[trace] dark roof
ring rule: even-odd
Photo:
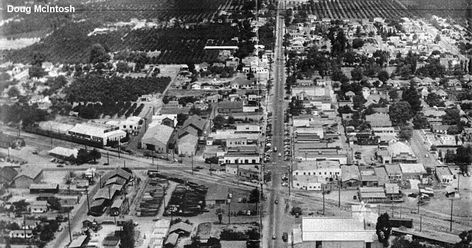
[[[192,125],[186,126],[188,127],[178,129],[177,133],[177,137],[180,138],[188,134],[194,135],[194,136],[198,137],[198,130],[194,127]]]
[[[223,101],[218,103],[218,108],[221,109],[242,109],[243,107],[243,102],[239,101]]]
[[[195,128],[200,131],[203,131],[205,126],[206,122],[204,119],[197,115],[194,115],[190,117],[184,122],[183,127],[184,128],[191,126]]]
[[[183,223],[185,222],[180,222],[171,226],[168,233],[179,232],[183,231],[187,233],[191,233],[193,229],[193,226],[191,224]]]
[[[8,183],[12,182],[14,178],[18,175],[18,171],[12,167],[8,166],[0,168],[0,183]]]
[[[123,168],[116,168],[115,170],[109,171],[103,175],[101,179],[100,179],[102,183],[102,186],[106,184],[109,180],[110,179],[117,177],[119,177],[124,179],[127,181],[132,177],[132,173],[129,172]]]

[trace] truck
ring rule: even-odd
[[[286,232],[284,232],[282,236],[282,240],[285,242],[289,241],[288,240],[288,233]]]

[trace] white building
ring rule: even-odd
[[[366,228],[364,222],[354,219],[314,217],[302,217],[302,237],[303,243],[308,245],[313,244],[309,247],[319,247],[317,246],[325,247],[348,248],[364,248],[368,247],[373,248],[379,248],[383,246],[378,242],[375,228],[370,229]]]
[[[337,161],[328,161],[330,160],[323,161],[303,160],[294,165],[292,173],[293,176],[311,176],[315,181],[319,177],[326,181],[330,181],[335,180],[341,177],[341,172],[340,163]]]
[[[126,131],[120,130],[118,126],[107,125],[105,124],[95,123],[89,122],[91,123],[84,123],[76,124],[73,128],[68,131],[68,134],[74,137],[86,140],[98,142],[104,144],[102,145],[107,145],[108,141],[118,141],[125,137],[126,137]]]

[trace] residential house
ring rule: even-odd
[[[179,235],[185,236],[189,236],[192,233],[193,227],[192,225],[184,222],[179,222],[171,226],[170,227],[169,232],[170,234],[175,233]]]
[[[25,168],[26,167],[24,167],[19,170],[19,172],[15,178],[14,177],[13,183],[16,188],[21,188],[28,189],[31,185],[35,183],[39,183],[42,179],[42,169],[39,168],[34,166],[33,166]]]
[[[167,126],[159,124],[148,128],[141,141],[142,147],[143,149],[152,150],[159,153],[168,153],[168,147],[170,139],[174,130],[172,127]]]
[[[453,174],[448,166],[438,166],[440,167],[436,167],[435,172],[436,176],[440,183],[445,184],[450,184],[452,183],[454,179],[454,175]]]

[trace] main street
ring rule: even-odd
[[[279,5],[276,20],[276,40],[274,52],[275,52],[275,65],[274,74],[275,72],[274,94],[272,100],[273,121],[272,140],[273,147],[277,149],[273,153],[273,162],[269,167],[272,173],[271,177],[272,181],[270,198],[268,202],[269,206],[269,237],[265,237],[270,240],[268,240],[269,247],[283,247],[282,233],[285,232],[290,233],[289,230],[292,225],[284,225],[283,217],[285,214],[286,201],[282,198],[284,194],[281,194],[281,177],[284,173],[286,167],[284,165],[283,156],[279,156],[279,154],[284,155],[284,148],[283,144],[284,138],[284,83],[285,79],[284,74],[285,70],[284,59],[284,52],[282,44],[284,35],[284,20],[279,11],[283,8],[283,1],[279,1]]]

